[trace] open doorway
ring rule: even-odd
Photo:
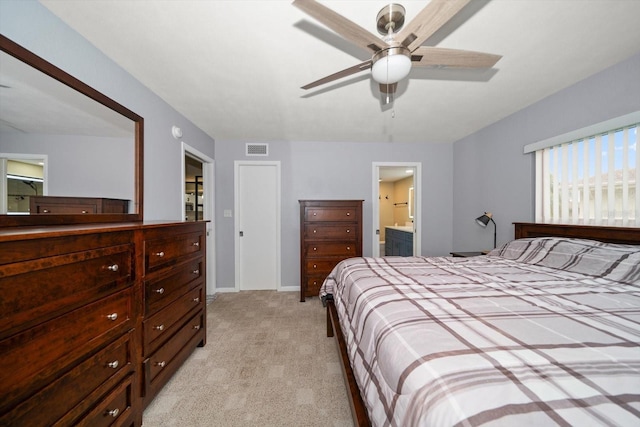
[[[379,163],[373,162],[373,239],[372,256],[411,256],[420,254],[421,246],[420,235],[417,231],[420,227],[420,211],[419,188],[421,169],[421,163],[409,162]]]
[[[215,237],[214,232],[215,228],[214,207],[214,160],[183,142],[182,143],[182,176],[184,188],[182,200],[183,217],[185,221],[208,221],[206,227],[206,268],[207,273],[206,294],[210,296],[216,293],[216,286],[215,277],[216,273],[215,258]]]
[[[204,202],[203,163],[198,159],[193,157],[186,152],[184,161],[185,167],[185,221],[198,221],[204,219]]]

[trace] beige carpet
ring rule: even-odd
[[[249,291],[221,294],[207,306],[207,345],[196,350],[144,412],[143,427],[168,426],[334,426],[338,427],[352,426],[351,415],[334,339],[326,337],[325,311],[317,298],[308,298],[305,303],[299,303],[299,294],[295,292]]]

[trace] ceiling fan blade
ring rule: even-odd
[[[370,69],[372,65],[372,60],[368,60],[359,64],[335,73],[313,82],[301,87],[303,89],[310,89],[317,86],[351,75],[364,70]]]
[[[386,43],[376,36],[368,31],[329,8],[313,0],[295,0],[292,4],[319,21],[349,41],[365,49],[369,49],[374,52],[379,51],[386,47]]]
[[[425,46],[421,46],[412,53],[412,66],[437,66],[450,67],[473,68],[492,68],[503,56],[493,54],[471,51],[443,48]]]
[[[416,49],[455,15],[465,6],[471,1],[469,0],[431,0],[431,2],[416,15],[411,22],[402,29],[394,39],[412,51]]]

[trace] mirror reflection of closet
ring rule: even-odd
[[[0,214],[19,215],[29,214],[30,200],[30,196],[38,196],[46,194],[46,174],[45,172],[46,156],[42,155],[37,157],[26,155],[22,156],[15,154],[8,155],[0,153],[0,176],[6,177],[0,186]]]

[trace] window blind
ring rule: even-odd
[[[640,187],[637,183],[637,170],[640,163],[640,151],[638,147],[638,122],[629,125],[550,147],[541,148],[536,151],[536,222],[603,225],[640,226]]]

